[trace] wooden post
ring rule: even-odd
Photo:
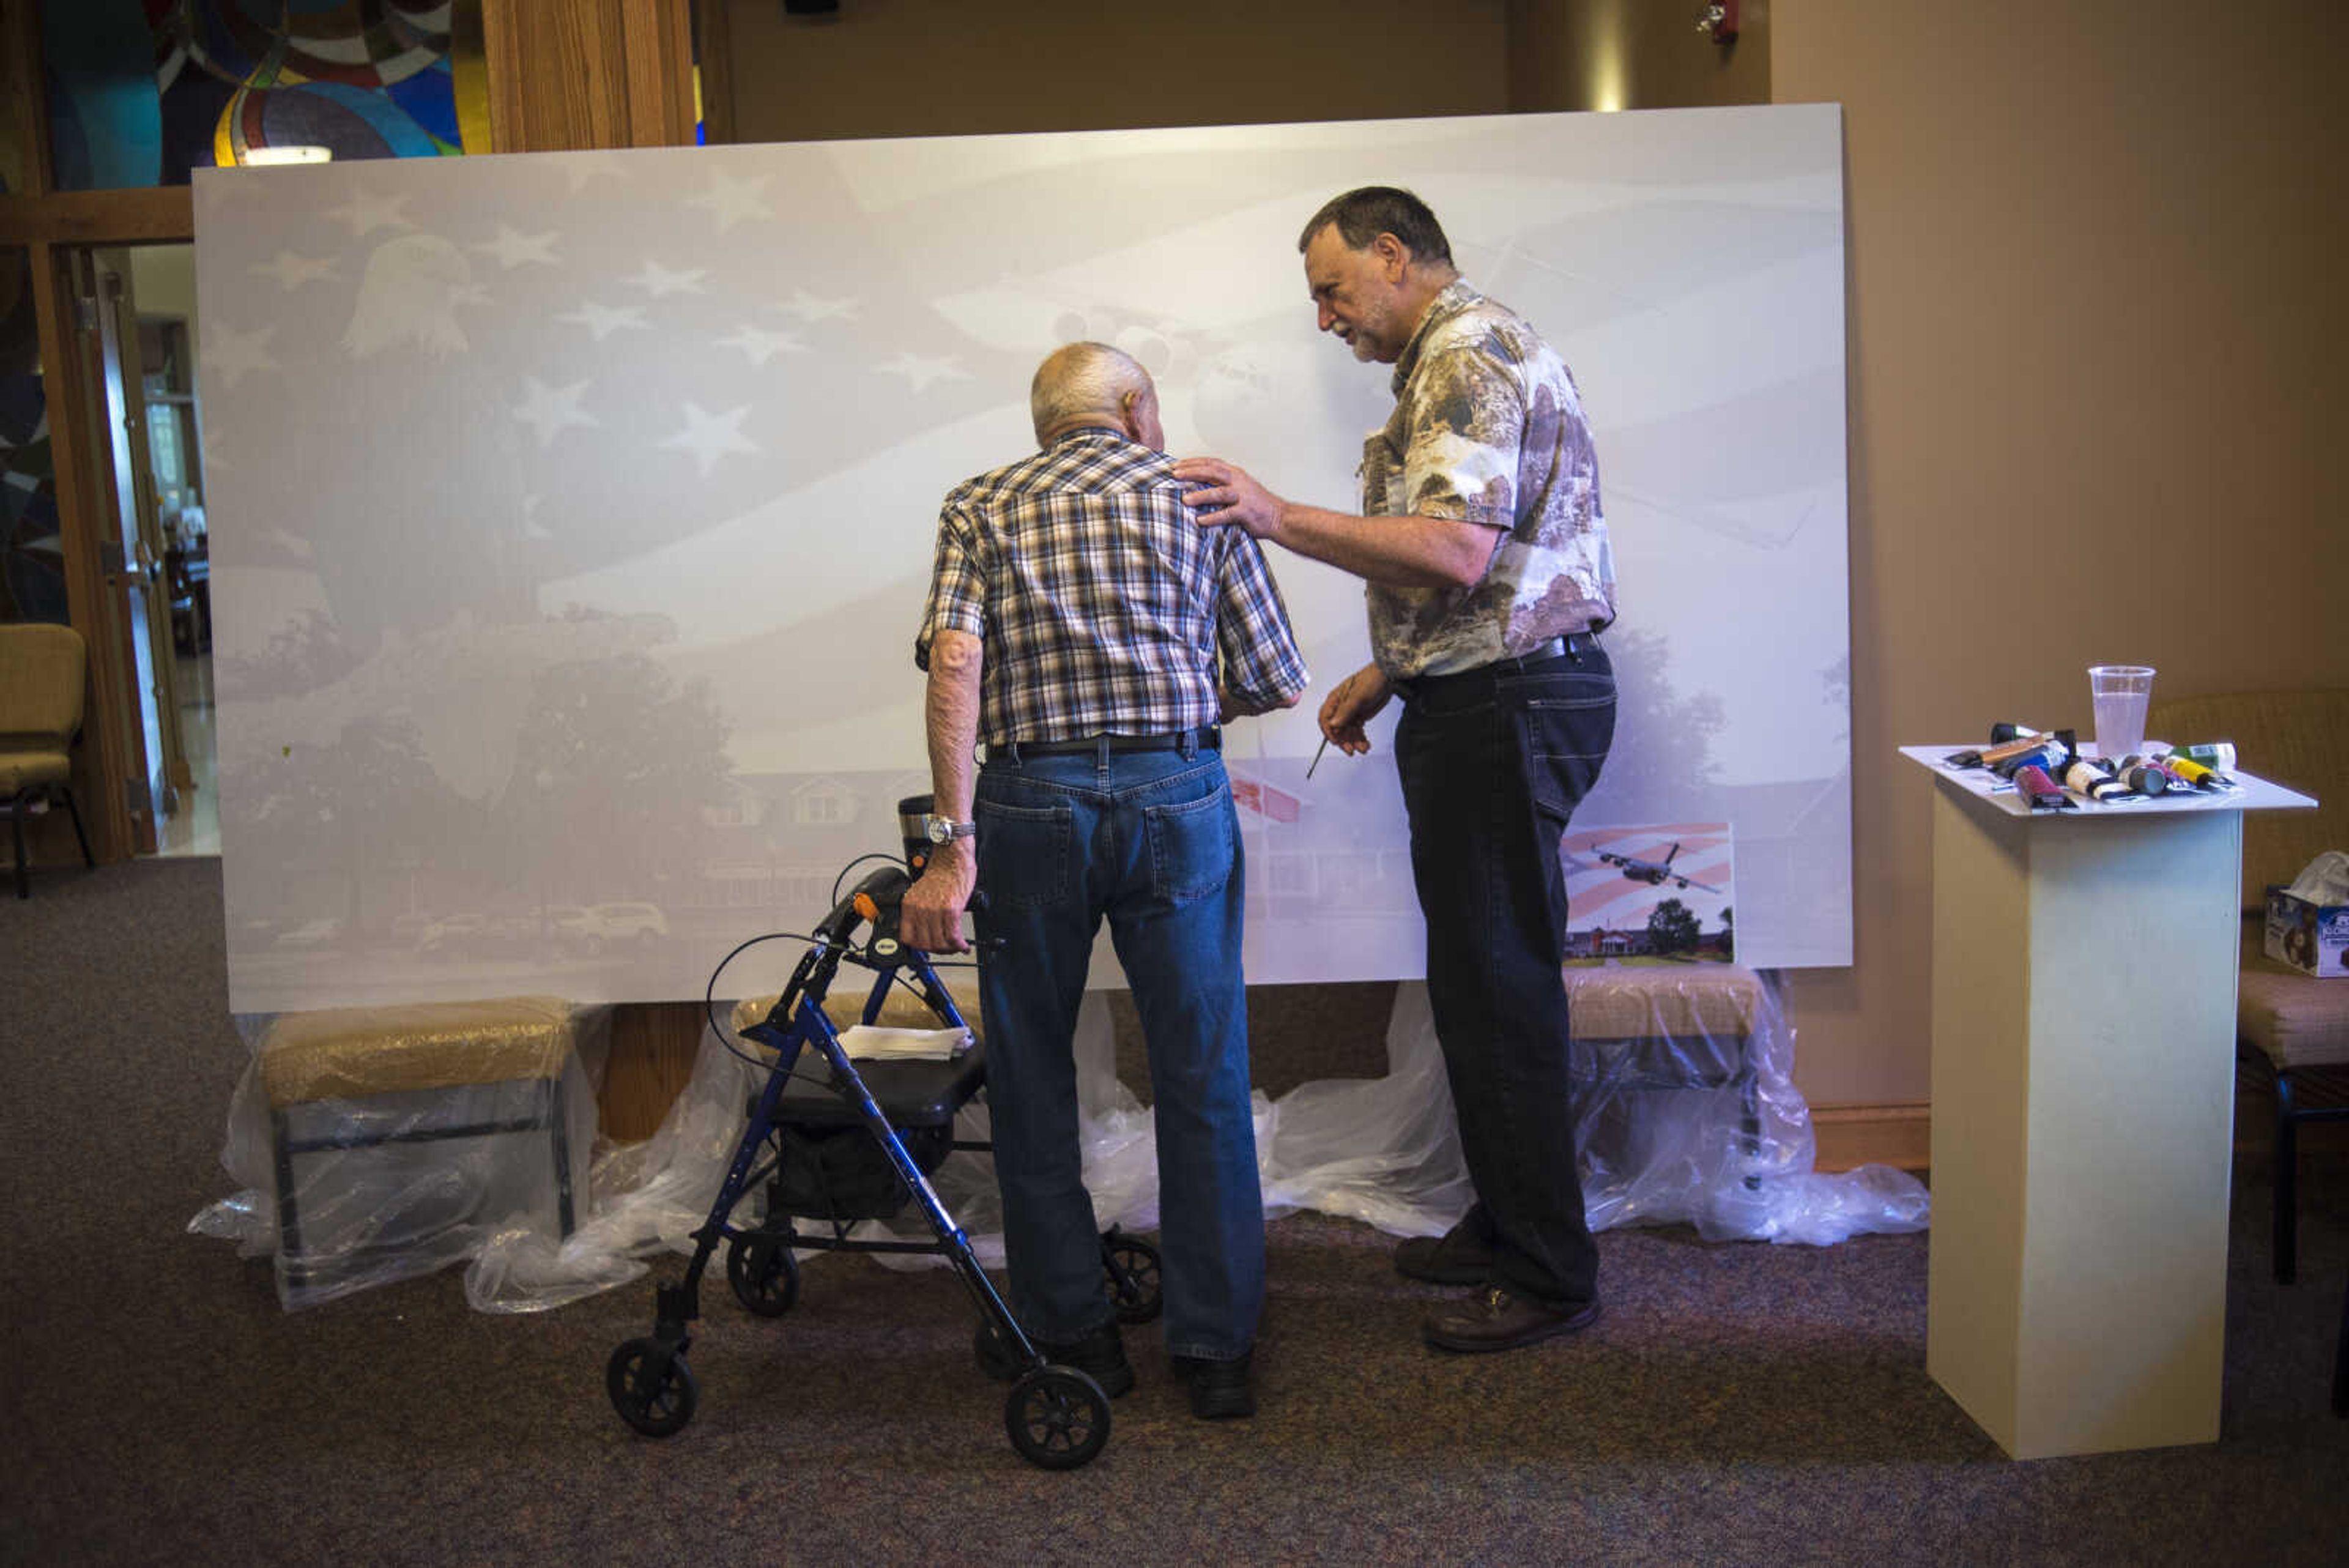
[[[689,16],[687,0],[580,0],[556,7],[524,0],[483,0],[481,10],[493,146],[501,152],[683,145],[693,141],[693,88]]]
[[[574,0],[554,6],[538,0],[482,0],[481,10],[492,146],[499,152],[691,145],[695,122],[688,0]],[[604,1132],[629,1141],[651,1136],[690,1075],[704,1019],[697,1002],[621,1003],[615,1010],[610,1055],[598,1106]]]
[[[703,1019],[700,1004],[689,1002],[621,1003],[615,1007],[605,1079],[598,1098],[600,1129],[606,1136],[625,1143],[650,1137],[690,1077],[698,1047]]]

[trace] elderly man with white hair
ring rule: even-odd
[[[1245,531],[1196,529],[1165,453],[1155,387],[1134,359],[1108,345],[1079,342],[1049,356],[1030,389],[1038,453],[967,482],[946,497],[916,659],[928,673],[926,712],[938,850],[905,899],[902,936],[926,950],[968,950],[959,923],[975,885],[987,898],[977,915],[992,1134],[1015,1311],[1050,1360],[1089,1372],[1112,1397],[1133,1385],[1101,1267],[1095,1217],[1082,1179],[1072,1041],[1094,936],[1105,917],[1142,1018],[1154,1094],[1167,1347],[1202,1418],[1253,1414],[1251,1360],[1264,1289],[1263,1220],[1251,1114],[1243,977],[1241,845],[1218,726],[1232,718],[1294,705],[1308,676],[1261,548]]]

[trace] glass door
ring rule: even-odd
[[[163,583],[177,693],[181,747],[187,770],[177,808],[162,824],[159,854],[219,854],[217,763],[212,692],[210,550],[201,413],[195,392],[196,320],[192,245],[141,245],[129,253],[138,311],[138,337],[150,479],[163,548]]]
[[[182,732],[166,569],[167,543],[155,490],[147,430],[147,404],[129,253],[120,248],[74,251],[69,265],[77,340],[89,405],[87,428],[105,441],[93,452],[92,475],[109,532],[99,540],[109,589],[109,635],[119,640],[122,670],[132,686],[124,711],[137,713],[143,756],[126,779],[135,846],[141,855],[157,851],[163,820],[178,809],[191,779]]]

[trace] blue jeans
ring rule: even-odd
[[[1112,1320],[1092,1201],[1082,1181],[1072,1040],[1095,935],[1105,915],[1137,1005],[1147,1044],[1156,1125],[1166,1348],[1175,1355],[1232,1360],[1252,1348],[1264,1290],[1263,1215],[1252,1124],[1242,967],[1243,869],[1236,812],[1221,757],[1212,751],[990,756],[977,780],[978,884],[988,902],[974,922],[983,940],[980,982],[995,1165],[1003,1204],[1013,1307],[1030,1335],[1065,1344]]]
[[[1558,842],[1575,807],[1594,784],[1611,747],[1617,700],[1611,662],[1592,639],[1576,638],[1574,651],[1518,668],[1500,666],[1409,683],[1395,741],[1416,886],[1427,925],[1427,984],[1456,1111],[1464,1157],[1478,1199],[1463,1226],[1494,1252],[1498,1280],[1519,1295],[1556,1306],[1595,1300],[1597,1261],[1578,1181],[1569,1089],[1570,1033],[1561,969],[1568,906]]]

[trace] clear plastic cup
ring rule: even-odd
[[[2089,667],[2095,743],[2099,756],[2111,763],[2142,752],[2147,709],[2155,671],[2151,667],[2126,665],[2098,665]]]

